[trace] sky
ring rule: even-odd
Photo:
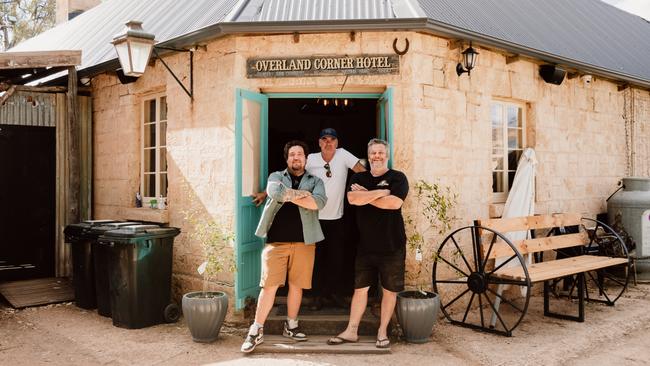
[[[628,12],[638,15],[650,21],[650,0],[602,0],[607,3],[608,3]]]

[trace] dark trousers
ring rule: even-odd
[[[320,224],[325,237],[323,241],[317,243],[311,293],[316,296],[327,296],[333,294],[344,295],[350,290],[345,288],[350,282],[347,275],[349,271],[347,269],[351,260],[350,256],[354,255],[353,251],[346,250],[345,239],[345,228],[343,218],[335,220],[320,220]]]

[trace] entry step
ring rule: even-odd
[[[313,335],[322,335],[333,336],[339,334],[346,328],[349,318],[349,309],[333,308],[323,307],[321,310],[313,311],[301,308],[299,315],[300,327],[310,338]],[[282,334],[283,328],[283,324],[286,319],[286,307],[282,305],[274,307],[268,317],[264,328],[265,334],[274,335],[278,335]],[[367,308],[361,320],[359,327],[359,334],[362,335],[372,336],[376,334],[380,321],[378,317],[373,314],[369,308]]]
[[[269,335],[265,333],[264,338],[264,342],[256,347],[254,353],[318,353],[341,354],[385,354],[390,353],[390,348],[380,349],[375,346],[376,338],[371,336],[361,336],[358,342],[352,343],[347,343],[333,346],[326,343],[330,336],[321,335],[309,336],[309,341],[298,342],[280,335]]]

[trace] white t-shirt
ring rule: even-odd
[[[327,197],[327,203],[319,212],[319,219],[324,220],[333,220],[341,218],[343,215],[345,187],[347,177],[348,169],[352,169],[357,163],[360,160],[343,148],[338,148],[329,164],[331,172],[331,177],[326,176],[325,162],[320,152],[309,154],[306,163],[306,169],[309,173],[318,177],[323,180]]]

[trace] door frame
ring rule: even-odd
[[[269,99],[307,99],[330,98],[363,99],[375,99],[380,106],[380,113],[379,118],[385,121],[385,125],[380,125],[380,138],[387,140],[391,147],[389,165],[392,160],[392,146],[391,141],[393,136],[393,109],[392,105],[393,91],[393,87],[387,86],[384,92],[358,93],[314,92],[258,92],[241,88],[236,88],[236,133],[235,140],[236,150],[235,177],[236,187],[235,192],[236,220],[243,218],[239,203],[241,193],[241,131],[237,131],[237,118],[241,118],[242,111],[239,108],[237,100],[239,93],[245,94],[252,99],[256,99],[260,94]],[[268,150],[268,120],[270,112],[267,104],[266,111],[263,111],[261,124],[262,126],[261,134],[266,134],[265,138],[261,138],[263,143],[260,147],[261,151]],[[263,168],[268,166],[268,153],[266,156],[266,162],[261,162],[260,189],[266,186],[269,172]],[[242,309],[245,304],[239,293],[238,274],[235,277],[235,298],[236,310]],[[243,223],[236,222],[235,256],[239,255],[240,236],[239,230],[243,227]]]

